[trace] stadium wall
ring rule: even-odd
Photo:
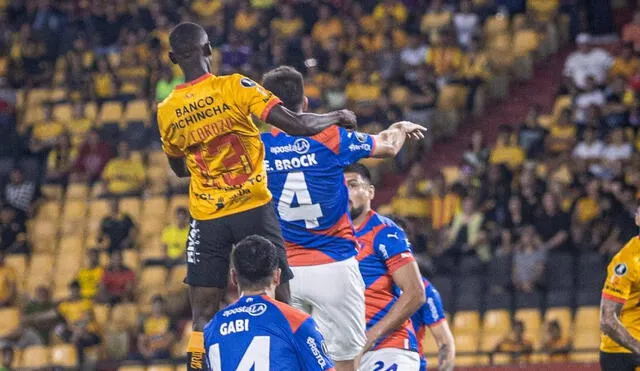
[[[552,364],[543,364],[521,365],[490,366],[478,367],[460,367],[456,366],[456,371],[507,371],[511,370],[524,371],[600,371],[599,364],[569,363],[554,363]]]

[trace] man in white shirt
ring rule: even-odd
[[[428,48],[425,44],[421,42],[420,34],[409,34],[407,46],[401,50],[400,58],[402,63],[403,70],[405,71],[405,79],[412,81],[416,79],[417,75],[416,71],[417,67],[423,64],[425,60]]]
[[[578,124],[586,124],[587,118],[587,112],[589,108],[594,105],[600,107],[604,105],[606,101],[604,93],[598,88],[595,76],[588,76],[587,75],[583,92],[578,94],[575,99],[575,111],[576,113],[575,118]]]
[[[588,127],[584,132],[584,140],[577,144],[573,151],[572,156],[579,159],[589,161],[597,160],[601,157],[604,145],[601,141],[596,138],[596,134],[594,128]]]
[[[473,5],[471,0],[462,0],[460,3],[460,11],[453,16],[453,23],[455,27],[458,38],[458,42],[464,47],[467,48],[471,39],[477,31],[480,20],[478,15],[473,12]]]
[[[609,161],[622,161],[630,159],[633,153],[633,147],[630,143],[625,141],[623,128],[617,128],[612,131],[610,135],[610,143],[603,148],[602,157]]]
[[[590,44],[590,36],[586,34],[579,34],[576,39],[578,49],[569,55],[565,63],[564,70],[564,75],[571,78],[574,83],[577,87],[582,89],[586,87],[587,77],[593,75],[597,84],[602,84],[605,80],[609,69],[613,62],[613,58],[609,53],[602,49],[598,48],[592,48]]]

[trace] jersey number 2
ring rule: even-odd
[[[290,222],[304,220],[306,229],[317,228],[319,225],[318,218],[322,217],[323,215],[320,205],[312,202],[304,174],[303,172],[292,172],[287,174],[282,193],[278,203],[278,211],[282,219]],[[294,198],[297,200],[298,206],[291,207]]]
[[[238,136],[234,134],[226,134],[228,135],[219,136],[212,140],[207,146],[207,153],[214,156],[218,156],[221,148],[225,145],[229,145],[232,153],[221,160],[222,165],[229,170],[241,165],[243,169],[239,171],[229,171],[222,174],[223,179],[228,186],[238,186],[245,182],[250,176],[252,169],[251,165],[247,157],[246,151]],[[196,161],[208,181],[205,186],[212,186],[208,183],[213,181],[208,168],[202,157],[201,152],[196,152]]]
[[[270,367],[270,336],[255,336],[252,340],[246,350],[237,366],[236,371],[269,371]],[[209,347],[209,361],[213,371],[222,371],[222,367],[219,344],[214,344]]]

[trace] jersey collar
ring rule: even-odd
[[[203,81],[212,76],[214,76],[210,73],[206,73],[201,76],[191,81],[180,84],[176,86],[176,89],[181,89],[189,87],[199,83]]]
[[[371,210],[370,209],[366,218],[361,225],[357,228],[355,228],[356,232],[359,232],[363,230],[369,223],[372,217],[376,214],[375,211]]]

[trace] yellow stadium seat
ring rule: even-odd
[[[67,99],[67,90],[64,88],[54,88],[51,92],[50,99],[51,101],[56,102],[63,101]]]
[[[583,307],[579,307],[576,312],[574,321],[576,329],[599,329],[599,308],[596,306],[587,306]]]
[[[478,351],[479,345],[479,339],[477,334],[455,334],[455,340],[456,350],[461,353],[474,353]]]
[[[600,343],[600,333],[599,328],[578,328],[574,331],[573,342],[573,348],[576,350],[598,350]]]
[[[483,329],[482,329],[485,334],[487,333],[505,335],[511,328],[511,321],[509,312],[506,310],[497,309],[499,310],[490,310],[486,312],[483,318]]]
[[[85,105],[84,112],[86,117],[92,120],[97,118],[97,115],[98,111],[97,106],[95,102],[90,102],[86,104]]]
[[[172,197],[170,203],[168,212],[172,215],[175,213],[175,209],[178,207],[188,207],[189,197],[190,196],[184,195],[177,195]]]
[[[172,365],[164,364],[166,365],[150,365],[147,369],[147,371],[174,371],[175,369],[176,368]]]
[[[571,309],[567,307],[558,307],[556,308],[550,308],[546,310],[545,317],[545,323],[548,323],[554,320],[558,321],[561,327],[561,329],[565,334],[572,330],[572,316]]]
[[[19,327],[20,327],[20,311],[18,307],[8,307],[6,308],[0,308],[0,318],[2,319],[0,322],[0,338],[8,335]]]
[[[493,356],[492,360],[492,364],[495,365],[505,365],[512,364],[513,362],[512,356],[510,354],[502,353],[498,353]]]
[[[144,366],[140,365],[123,365],[118,368],[118,371],[146,371],[146,369]]]
[[[54,260],[52,255],[44,253],[36,253],[32,255],[28,272],[25,283],[27,292],[33,292],[35,288],[42,285],[45,286],[51,286],[53,276]]]
[[[128,249],[123,251],[123,262],[125,266],[126,266],[135,272],[139,270],[140,266],[140,262],[139,255],[138,251],[133,249]]]
[[[148,122],[150,117],[149,107],[146,101],[142,100],[136,100],[128,103],[124,113],[124,120],[128,122],[137,121]]]
[[[52,201],[47,201],[43,202],[40,206],[37,211],[36,220],[57,220],[60,216],[61,209],[61,205],[59,201],[54,200]]]
[[[187,371],[187,368],[185,364],[179,364],[178,366],[177,364],[175,371]]]
[[[139,257],[141,261],[164,259],[165,255],[165,251],[161,242],[160,232],[157,233],[152,235],[140,235],[140,243],[141,249]]]
[[[97,124],[101,125],[105,123],[120,123],[123,113],[122,104],[114,101],[110,101],[103,104],[100,111],[97,120]]]
[[[570,355],[570,359],[572,362],[581,363],[597,363],[599,360],[599,352],[597,351],[590,351],[585,352],[572,352]]]
[[[135,329],[138,323],[138,309],[136,304],[132,303],[122,303],[114,306],[111,310],[110,316],[109,327],[118,330],[130,330]]]
[[[28,92],[27,99],[27,105],[30,107],[39,106],[50,99],[51,95],[51,90],[46,88],[36,88],[32,89]]]
[[[57,185],[47,184],[49,185],[44,185],[41,187],[41,191],[44,198],[44,199],[49,200],[54,200],[58,201],[61,200],[62,196],[62,187],[58,185]]]
[[[62,344],[51,347],[51,364],[55,366],[62,367],[78,367],[78,357],[77,352],[75,346],[68,344]]]
[[[144,291],[150,288],[161,286],[166,286],[168,273],[166,267],[156,266],[152,266],[144,269],[141,274],[137,286],[140,291]]]
[[[485,34],[489,37],[496,34],[508,32],[509,24],[509,18],[503,15],[499,14],[494,16],[488,17],[485,22],[484,27]]]
[[[465,87],[458,84],[450,84],[442,87],[439,94],[438,99],[438,108],[443,111],[452,111],[457,110],[463,107],[466,100],[467,90]]]
[[[24,121],[27,125],[35,123],[44,120],[45,116],[44,114],[44,110],[41,106],[37,105],[35,106],[30,106],[30,110],[29,108],[25,113]]]
[[[66,222],[84,222],[86,219],[86,209],[87,203],[83,200],[67,200],[65,203],[63,213],[63,220]]]
[[[50,353],[49,349],[45,346],[32,346],[24,349],[22,353],[22,358],[20,364],[20,368],[41,368],[46,367],[50,365]]]
[[[514,317],[519,320],[523,321],[525,325],[526,332],[532,335],[537,333],[540,329],[542,320],[541,319],[541,315],[539,309],[520,309],[515,312]]]
[[[142,207],[142,218],[145,223],[148,219],[162,220],[166,220],[166,216],[167,202],[166,198],[157,196],[144,200]]]
[[[481,366],[488,365],[489,361],[487,355],[456,355],[456,360],[455,362],[456,366],[467,367]],[[436,360],[436,363],[432,363],[432,365],[438,364]]]
[[[419,339],[417,340],[422,341],[423,349],[423,353],[428,355],[437,354],[438,350],[438,346],[434,336],[428,331],[426,331],[425,334],[424,339]]]
[[[59,227],[58,226],[58,220],[53,219],[34,220],[33,226],[28,232],[28,239],[31,243],[34,251],[39,252],[53,252],[56,248],[57,244]]]
[[[480,340],[480,350],[483,352],[490,352],[494,350],[497,345],[504,337],[508,335],[506,332],[501,334],[497,333],[483,333]]]
[[[149,152],[149,166],[150,168],[157,167],[164,167],[168,166],[168,161],[166,156],[163,151],[159,151],[158,150],[154,151]]]
[[[90,203],[88,219],[89,219],[88,225],[88,229],[89,233],[96,233],[99,231],[101,224],[103,218],[107,216],[110,212],[110,208],[107,200],[100,199],[102,200],[94,200]]]
[[[147,172],[147,176],[149,183],[148,189],[149,193],[155,196],[165,194],[167,189],[169,174],[167,168],[149,168]]]
[[[107,323],[109,319],[111,307],[105,304],[94,304],[94,316],[97,324],[102,328],[104,328]]]
[[[82,249],[75,250],[78,247],[71,247],[71,246],[64,250],[61,249],[56,258],[54,281],[55,288],[55,292],[63,298],[68,294],[68,285],[76,276],[82,265]]]
[[[187,268],[187,264],[183,264],[174,266],[171,270],[169,277],[167,287],[168,285],[169,292],[175,292],[183,290],[186,286],[183,281],[186,276]],[[433,338],[429,333],[424,337],[429,338]]]
[[[452,184],[456,182],[459,178],[461,173],[460,168],[457,166],[445,166],[441,168],[441,172],[443,175],[447,184]]]
[[[67,199],[76,200],[85,200],[89,195],[89,189],[87,184],[81,183],[73,183],[68,186],[66,196]]]
[[[24,279],[27,268],[27,259],[25,255],[19,254],[10,254],[5,257],[5,264],[10,267],[13,268],[18,279],[19,280]]]
[[[453,319],[453,330],[452,328],[454,334],[477,334],[480,330],[480,316],[478,312],[474,311],[461,311],[456,313]]]
[[[150,238],[156,237],[161,238],[161,233],[167,222],[162,217],[162,215],[158,215],[159,219],[145,218],[141,218],[142,223],[140,226],[140,234],[139,238],[145,245]],[[147,249],[149,246],[142,246],[143,249]]]
[[[516,56],[525,56],[533,52],[539,47],[540,37],[536,31],[529,29],[524,29],[526,30],[517,31],[514,36],[513,41],[513,51]]]
[[[119,208],[121,212],[126,213],[135,221],[140,220],[141,208],[142,203],[140,199],[136,197],[128,197],[120,200]]]

